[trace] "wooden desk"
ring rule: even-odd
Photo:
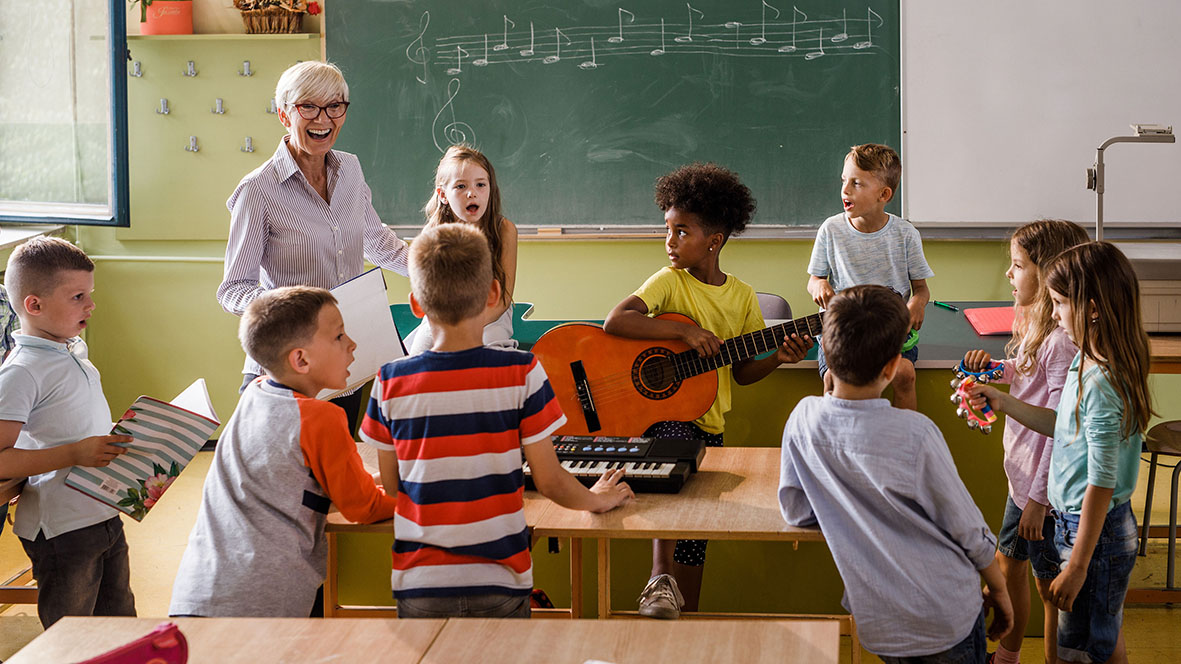
[[[647,621],[541,621],[450,619],[423,659],[424,664],[451,664],[457,662],[480,662],[484,664],[520,664],[526,662],[553,664],[580,664],[590,659],[616,663],[691,662],[743,662],[749,664],[794,662],[811,663],[837,662],[839,658],[838,625],[831,621],[720,621],[691,623]]]
[[[610,606],[610,539],[694,539],[768,541],[824,541],[818,528],[793,528],[784,523],[777,501],[780,458],[779,448],[730,448],[708,448],[702,466],[678,494],[641,494],[629,505],[604,514],[595,514],[567,509],[551,503],[541,514],[534,527],[534,537],[565,537],[571,539],[572,617],[579,618],[584,581],[581,576],[581,548],[583,539],[595,540],[598,551],[598,617],[635,616],[635,611],[613,611]],[[859,660],[860,647],[852,617],[848,615],[810,616],[839,622],[842,634],[851,636],[855,662]],[[685,613],[682,618],[705,617],[783,618],[785,615]]]
[[[1150,345],[1150,373],[1176,374],[1181,373],[1181,336],[1173,335],[1150,335],[1149,339]]]
[[[722,662],[835,664],[838,660],[839,637],[836,623],[821,621],[723,621],[691,624],[642,621],[578,621],[572,622],[472,619],[421,620],[227,618],[173,619],[187,639],[191,662],[364,662],[427,663],[480,662],[491,664],[580,663],[592,658],[623,664],[629,662]],[[130,618],[64,618],[7,661],[11,664],[71,662],[101,654],[150,632],[162,619]]]
[[[237,618],[172,618],[186,637],[190,662],[387,662],[413,664],[420,661],[444,626],[445,620],[409,620]],[[65,617],[8,660],[6,664],[41,664],[75,662],[101,654],[149,633],[159,624],[168,620],[157,618]]]

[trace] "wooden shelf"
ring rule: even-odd
[[[127,35],[128,41],[215,41],[238,40],[268,40],[279,41],[320,39],[321,35],[317,33],[254,34],[239,33],[227,33],[223,34],[192,34],[170,35]]]

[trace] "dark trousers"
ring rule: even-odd
[[[128,551],[121,518],[115,516],[109,520],[46,539],[42,531],[34,541],[20,540],[32,564],[32,573],[38,587],[38,615],[43,626],[47,629],[64,616],[136,616],[134,597],[131,590]]]

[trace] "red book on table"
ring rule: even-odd
[[[964,309],[963,313],[969,322],[978,334],[983,336],[1011,334],[1015,315],[1015,308],[1012,306],[1002,307],[978,308]]]

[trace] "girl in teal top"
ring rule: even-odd
[[[1071,366],[1057,411],[1030,405],[987,385],[977,386],[974,406],[982,406],[985,400],[998,412],[1004,412],[1031,429],[1054,437],[1048,493],[1056,522],[1055,543],[1063,563],[1059,574],[1050,587],[1049,599],[1059,608],[1058,656],[1065,661],[1127,662],[1122,631],[1122,608],[1137,549],[1137,527],[1129,502],[1138,474],[1141,437],[1152,414],[1148,391],[1149,347],[1141,321],[1138,281],[1126,257],[1110,243],[1092,242],[1068,249],[1047,265],[1043,278],[1050,290],[1054,319],[1080,349]]]

